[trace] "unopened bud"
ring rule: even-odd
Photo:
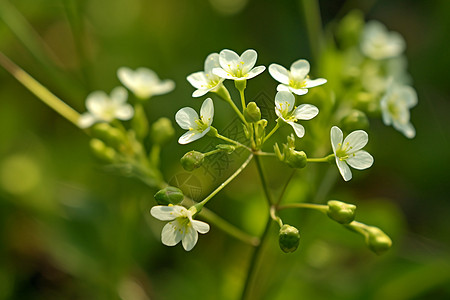
[[[351,132],[356,130],[361,129],[363,130],[368,128],[369,126],[369,121],[365,113],[359,110],[353,109],[341,120],[341,127],[344,131]]]
[[[175,134],[175,131],[172,125],[172,124],[171,120],[165,117],[162,117],[152,124],[151,129],[151,133],[150,131],[152,141],[156,144],[162,145],[166,143],[171,139],[172,139]]]
[[[106,144],[102,141],[98,139],[91,139],[90,144],[91,149],[93,152],[98,158],[103,160],[107,162],[114,162],[117,154],[115,150],[110,147],[106,146]]]
[[[216,148],[223,151],[227,152],[227,154],[231,154],[234,150],[235,152],[236,147],[232,145],[226,144],[218,144],[220,145],[216,145]]]
[[[288,148],[285,154],[285,156],[284,161],[292,168],[303,168],[306,166],[307,162],[307,157],[305,152],[303,151],[297,151],[291,148]]]
[[[327,202],[328,208],[327,214],[330,218],[337,222],[341,224],[347,224],[351,223],[354,219],[355,218],[355,214],[356,206],[352,204],[350,204],[335,200],[331,200]]]
[[[368,234],[366,237],[366,243],[370,249],[378,255],[380,255],[384,253],[391,248],[392,244],[392,241],[389,236],[384,233],[383,231],[376,227],[369,227],[367,230]]]
[[[154,197],[156,201],[159,205],[166,205],[173,204],[175,205],[180,203],[184,198],[183,192],[179,189],[175,187],[171,186],[169,186],[157,192],[154,196]]]
[[[121,145],[125,143],[126,138],[123,132],[107,123],[98,123],[93,126],[92,125],[92,130],[91,132],[93,137],[99,139],[103,141],[110,146],[116,148],[116,149]]]
[[[141,104],[136,104],[134,110],[134,116],[132,120],[131,121],[131,125],[135,132],[136,132],[136,136],[140,139],[142,139],[146,137],[148,133],[149,129],[148,121],[144,108]]]
[[[244,116],[247,122],[252,123],[259,121],[261,118],[261,113],[260,109],[255,102],[250,102],[244,110]]]
[[[300,240],[300,234],[297,228],[294,227],[290,225],[285,224],[280,228],[279,235],[279,245],[282,251],[286,253],[290,253],[295,251],[298,248]]]
[[[186,171],[192,171],[197,168],[201,166],[204,160],[205,155],[203,153],[196,151],[192,150],[194,151],[187,152],[180,160],[181,164]]]

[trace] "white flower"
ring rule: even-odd
[[[280,118],[285,122],[292,126],[297,136],[300,138],[304,136],[305,131],[303,126],[295,122],[298,120],[309,120],[315,117],[319,112],[318,108],[313,105],[307,104],[303,104],[294,109],[295,101],[294,95],[289,92],[285,91],[277,92],[275,99],[275,109],[276,115]]]
[[[79,127],[84,128],[90,127],[92,125],[97,122],[110,122],[115,119],[128,120],[132,118],[134,111],[131,105],[126,103],[127,97],[127,91],[122,87],[117,87],[112,90],[110,97],[104,91],[96,91],[89,94],[86,100],[86,105],[88,112],[81,115],[78,121]]]
[[[204,71],[197,72],[190,75],[187,78],[190,84],[196,88],[192,95],[194,97],[200,97],[211,91],[215,91],[225,79],[216,75],[211,71],[214,69],[220,67],[219,58],[219,53],[211,53],[206,59],[204,65]]]
[[[146,99],[152,96],[165,94],[171,92],[175,87],[175,83],[171,80],[168,79],[164,80],[160,80],[157,74],[153,71],[147,68],[138,68],[135,72],[129,68],[125,67],[120,67],[117,72],[117,75],[122,84],[132,91],[135,95],[137,97],[141,99]]]
[[[412,87],[403,85],[397,85],[391,84],[381,101],[382,118],[385,125],[392,125],[397,130],[403,133],[407,137],[412,139],[415,135],[415,130],[413,126],[410,122],[410,114],[409,109],[413,107],[417,104],[417,93]]]
[[[361,170],[371,167],[373,163],[373,157],[367,152],[361,149],[368,143],[368,134],[362,130],[357,130],[352,132],[343,140],[343,134],[340,128],[334,125],[331,129],[331,142],[337,166],[341,174],[345,181],[349,181],[352,177],[351,171],[348,165],[356,169]]]
[[[368,57],[375,60],[380,60],[397,56],[401,54],[405,50],[406,44],[403,38],[399,33],[395,32],[389,32],[385,26],[381,23],[377,21],[369,21],[365,26],[363,30],[361,41],[360,45],[362,53]]]
[[[211,98],[207,98],[203,103],[200,110],[200,118],[195,110],[189,107],[182,108],[177,112],[175,117],[176,121],[181,128],[189,130],[179,138],[178,142],[181,144],[186,144],[196,140],[202,137],[209,132],[213,119],[214,113],[214,109],[213,102]]]
[[[239,80],[245,80],[250,79],[260,74],[265,70],[265,66],[260,66],[253,68],[256,62],[257,58],[257,52],[251,48],[247,50],[240,56],[232,50],[225,49],[220,52],[219,59],[219,63],[221,68],[215,68],[211,71],[216,75],[224,79]]]
[[[151,213],[153,217],[163,221],[171,221],[164,226],[162,231],[161,238],[163,244],[169,246],[174,246],[182,241],[183,248],[187,251],[189,251],[196,245],[198,238],[198,232],[204,234],[208,232],[210,228],[207,223],[192,219],[193,212],[182,206],[176,205],[174,206],[155,206],[151,208]]]
[[[315,87],[324,84],[328,80],[321,78],[310,80],[308,74],[310,70],[310,65],[308,61],[303,59],[301,59],[294,62],[291,66],[289,71],[282,66],[274,63],[269,66],[269,73],[273,78],[281,83],[277,87],[277,91],[289,91],[295,94],[299,95],[303,95],[307,93],[309,88]]]

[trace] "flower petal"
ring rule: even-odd
[[[269,66],[268,70],[271,76],[280,83],[288,85],[289,83],[289,72],[287,69],[280,65],[274,63],[270,65]]]
[[[360,150],[349,156],[349,157],[346,161],[350,166],[356,169],[361,170],[371,167],[374,161],[373,157],[367,152],[363,150]]]
[[[105,107],[109,101],[109,99],[106,93],[102,91],[94,91],[87,96],[86,102],[86,106],[89,112],[97,116],[97,115],[101,115]]]
[[[212,74],[212,69],[215,68],[220,67],[219,57],[220,57],[218,53],[212,53],[207,56],[207,57],[204,64],[204,72],[207,74]]]
[[[197,128],[199,126],[194,122],[199,119],[199,117],[197,113],[194,109],[189,107],[186,107],[181,109],[176,113],[175,118],[176,121],[179,126],[183,129],[184,129],[188,130]]]
[[[303,81],[306,77],[310,70],[310,65],[308,61],[303,59],[301,59],[296,61],[291,65],[290,69],[292,77],[297,81]]]
[[[168,223],[164,226],[161,235],[161,240],[164,245],[169,246],[174,246],[180,242],[183,237],[183,234],[180,227],[181,226],[177,219],[176,220]]]
[[[292,93],[296,94],[297,95],[304,95],[308,93],[308,89],[301,88],[295,89],[297,88],[288,87],[288,90]]]
[[[170,92],[174,90],[175,88],[175,83],[173,80],[167,79],[154,84],[151,88],[151,95],[148,96],[155,95],[162,95]]]
[[[350,169],[350,168],[345,161],[342,161],[338,159],[340,158],[336,158],[336,163],[340,173],[345,181],[348,181],[352,179],[352,173]]]
[[[343,142],[343,133],[339,127],[335,126],[334,125],[331,129],[330,135],[331,137],[331,142],[333,151],[336,155],[336,149],[338,148],[338,144]]]
[[[307,78],[305,80],[305,88],[310,88],[318,86],[326,83],[327,81],[327,80],[323,78],[319,78],[317,79],[311,80]]]
[[[243,63],[242,67],[242,71],[244,74],[249,72],[254,66],[256,62],[257,58],[257,53],[256,51],[252,49],[247,49],[240,57],[240,59]]]
[[[183,207],[178,205],[172,206],[165,206],[159,205],[157,206],[153,206],[150,211],[152,216],[162,221],[170,221],[176,219],[176,218],[181,216],[184,211],[187,209]]]
[[[288,124],[292,126],[296,134],[299,138],[302,138],[304,136],[305,132],[305,130],[303,126],[302,125],[291,121],[292,122],[287,122]]]
[[[203,96],[209,92],[211,90],[209,89],[199,89],[195,90],[192,94],[192,97],[197,98]]]
[[[125,86],[131,89],[130,86],[134,86],[134,71],[131,69],[127,67],[120,67],[117,72],[117,76],[118,76],[120,82]]]
[[[344,145],[348,144],[351,149],[347,148],[347,154],[355,153],[357,151],[363,148],[368,142],[368,135],[365,131],[361,130],[357,130],[352,132],[344,139],[343,144]]]
[[[255,77],[265,71],[266,67],[264,66],[258,66],[254,68],[243,77],[243,79],[250,79]]]
[[[199,232],[199,233],[206,234],[208,231],[209,233],[210,228],[209,224],[206,223],[201,221],[195,220],[191,220],[191,223],[195,230]]]
[[[78,120],[78,126],[81,128],[87,128],[93,125],[96,121],[96,119],[91,113],[87,112],[81,115]]]
[[[207,128],[207,129],[202,132],[197,131],[195,130],[189,131],[184,134],[179,138],[178,143],[181,144],[186,144],[194,141],[199,139],[205,135],[210,129],[210,127]]]
[[[319,109],[315,106],[310,104],[303,104],[298,107],[297,107],[293,113],[294,117],[301,120],[309,120],[313,118],[319,113]]]
[[[292,94],[292,93],[285,91],[281,91],[277,93],[275,97],[275,103],[276,107],[278,107],[283,111],[289,112],[293,110],[295,103],[295,98]]]
[[[116,109],[115,116],[117,119],[124,120],[128,120],[132,118],[134,114],[134,110],[132,106],[128,104],[126,104],[121,106]]]
[[[209,127],[212,123],[214,114],[214,107],[213,102],[211,98],[207,98],[203,103],[200,110],[200,117],[204,123],[209,125]]]
[[[182,239],[182,243],[183,247],[186,251],[190,251],[196,244],[198,239],[198,235],[197,231],[193,228],[192,224],[190,224],[184,228],[186,231]]]
[[[125,102],[126,102],[128,95],[127,91],[124,87],[118,86],[120,87],[115,87],[111,92],[110,96],[111,102],[115,103],[116,104],[121,104]]]
[[[214,68],[212,71],[213,74],[220,77],[225,79],[229,79],[234,80],[236,77],[234,75],[227,71],[221,68]]]
[[[401,124],[397,122],[394,122],[393,125],[395,129],[401,132],[408,138],[414,138],[416,133],[415,130],[415,129],[412,124],[408,122],[408,123]]]
[[[233,51],[228,49],[225,49],[220,52],[219,61],[219,63],[222,68],[223,69],[229,72],[235,70],[239,64],[240,62],[240,58],[237,53]]]

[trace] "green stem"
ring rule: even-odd
[[[265,195],[268,202],[269,207],[271,207],[273,203],[273,201],[269,191],[268,188],[267,182],[263,171],[260,159],[258,156],[255,156],[255,160],[258,171],[262,184]]]
[[[284,185],[282,190],[275,205],[277,208],[279,204],[279,202],[280,204],[285,193],[290,182],[294,176],[297,170],[298,169],[294,169],[291,173],[288,179]]]
[[[266,135],[263,141],[264,144],[266,141],[267,140],[277,131],[280,126],[278,121],[275,126],[269,133],[269,134]]]
[[[160,162],[160,158],[161,146],[158,144],[153,144],[150,153],[150,162],[153,167],[158,168]]]
[[[242,172],[252,159],[253,158],[253,154],[251,154],[241,166],[227,179],[218,187],[210,194],[203,200],[197,204],[196,203],[197,211],[200,211],[206,203],[220,191]]]
[[[318,0],[300,0],[300,6],[301,6],[306,25],[310,47],[313,58],[317,61],[323,47],[324,42],[323,40],[324,36],[322,30],[320,11]]]
[[[330,162],[331,159],[335,157],[335,155],[333,154],[331,154],[327,156],[322,158],[307,158],[307,162]]]
[[[239,142],[226,137],[221,135],[218,133],[217,132],[216,137],[221,139],[230,143],[232,143],[240,147],[246,148],[247,150],[251,151],[251,149],[245,145]]]
[[[33,78],[27,73],[22,69],[15,64],[0,51],[0,65],[2,66],[13,76],[21,83],[30,91],[42,101],[62,116],[72,123],[78,127],[78,121],[80,114],[74,110],[64,102],[53,94],[46,88]]]
[[[242,110],[245,110],[246,106],[245,97],[244,90],[239,90],[241,100]]]
[[[304,208],[313,209],[321,212],[326,214],[328,210],[328,205],[324,205],[309,203],[292,203],[290,204],[282,205],[277,207],[278,212],[280,210],[292,208]]]
[[[205,157],[221,152],[225,151],[221,149],[216,149],[205,153],[203,153]]]
[[[237,107],[231,98],[231,97],[228,91],[223,84],[222,84],[220,88],[217,90],[217,94],[230,105],[235,112],[239,117],[243,123],[247,125],[245,118],[242,113]]]

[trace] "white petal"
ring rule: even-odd
[[[240,58],[237,53],[233,51],[228,49],[225,49],[220,52],[219,61],[219,63],[222,68],[223,69],[227,71],[231,71],[236,69],[240,62]]]
[[[371,167],[374,161],[373,157],[367,152],[363,150],[360,150],[353,154],[349,156],[349,157],[346,161],[350,166],[356,169],[361,170]]]
[[[199,89],[195,90],[192,94],[192,97],[197,98],[203,96],[209,92],[209,89]]]
[[[186,231],[182,239],[182,243],[183,247],[186,251],[190,251],[196,244],[198,239],[198,235],[197,231],[192,227],[194,226],[188,226],[184,228]]]
[[[118,69],[117,74],[118,77],[121,83],[125,86],[131,89],[130,87],[134,87],[134,71],[127,67],[122,67]]]
[[[303,59],[299,59],[301,60],[298,60],[292,64],[290,69],[292,77],[297,81],[303,81],[309,72],[310,70],[310,65],[308,61]]]
[[[128,95],[127,90],[124,88],[120,86],[115,88],[114,88],[111,93],[111,97],[110,97],[112,102],[117,104],[121,104],[125,102],[126,102]]]
[[[105,107],[109,101],[109,99],[106,93],[102,91],[94,91],[87,96],[86,102],[86,106],[89,112],[90,112],[95,115],[101,115]]]
[[[81,128],[87,128],[91,126],[96,122],[96,118],[91,114],[88,112],[86,112],[81,115],[78,120],[78,126]]]
[[[209,54],[205,61],[204,66],[204,72],[207,74],[212,74],[212,69],[215,68],[220,67],[219,58],[220,57],[218,53],[212,53],[210,54]]]
[[[276,107],[282,108],[281,109],[282,111],[286,111],[286,105],[287,107],[287,112],[289,112],[293,110],[295,103],[295,98],[292,94],[292,93],[284,91],[277,92],[275,100]]]
[[[290,92],[301,96],[302,95],[304,95],[308,93],[308,89],[301,88],[295,89],[297,88],[288,87],[288,89]]]
[[[250,79],[255,77],[265,71],[266,67],[264,66],[259,66],[254,68],[249,72],[248,72],[244,78],[245,79]]]
[[[184,134],[179,138],[178,143],[181,144],[186,144],[194,141],[199,139],[205,135],[210,129],[210,127],[207,128],[207,129],[202,132],[196,131],[195,130],[189,131]]]
[[[214,113],[214,107],[213,102],[211,98],[207,98],[203,103],[200,110],[200,117],[204,123],[208,124],[209,126],[212,124]]]
[[[128,104],[126,104],[121,106],[116,110],[115,115],[116,118],[122,120],[128,120],[132,118],[134,114],[134,110],[132,106]]]
[[[408,138],[414,138],[416,133],[415,130],[415,129],[412,124],[408,122],[409,123],[400,124],[396,122],[393,123],[394,128],[401,132]]]
[[[277,87],[277,91],[279,92],[284,91],[290,92],[290,90],[289,86],[283,84],[279,84]]]
[[[160,81],[158,84],[154,84],[151,88],[151,95],[161,95],[166,94],[174,90],[175,88],[175,82],[172,80],[168,79]]]
[[[257,53],[256,51],[252,49],[248,49],[240,56],[240,60],[244,63],[242,67],[242,71],[244,74],[249,72],[254,66],[256,62],[257,58]]]
[[[348,150],[346,151],[348,154],[353,153],[363,148],[368,142],[368,135],[365,131],[361,130],[357,130],[352,132],[344,139],[343,143],[343,147],[348,144],[351,148],[351,150],[347,148]]]
[[[408,108],[414,107],[418,103],[417,96],[415,89],[409,86],[402,86],[401,95],[400,97],[404,100]]]
[[[318,86],[326,83],[327,81],[327,80],[323,78],[319,78],[317,79],[311,80],[307,78],[306,80],[305,78],[305,88],[310,88]]]
[[[292,126],[296,134],[299,138],[302,138],[304,136],[305,132],[305,130],[303,126],[297,123],[293,122],[288,122],[288,124]]]
[[[319,113],[319,109],[313,105],[307,104],[303,104],[298,107],[297,107],[293,113],[294,117],[301,120],[309,120],[313,118]]]
[[[268,70],[270,74],[274,79],[283,84],[289,84],[289,72],[287,69],[280,65],[274,63],[270,65],[269,66]]]
[[[336,153],[336,149],[338,148],[338,144],[343,142],[343,133],[339,127],[335,126],[334,125],[331,129],[330,135],[331,137],[331,141],[333,152]]]
[[[198,127],[198,125],[194,121],[199,119],[199,117],[197,113],[194,109],[189,107],[187,107],[180,109],[176,114],[175,119],[178,125],[183,129],[189,130],[190,129],[194,129]]]
[[[180,230],[180,225],[179,223],[176,219],[175,221],[167,223],[163,228],[161,235],[161,240],[164,245],[169,246],[174,246],[180,242],[183,236],[183,234]]]
[[[191,223],[195,230],[199,232],[199,233],[206,234],[208,231],[209,233],[210,228],[209,224],[206,223],[201,221],[195,220],[191,220]]]
[[[234,80],[235,78],[236,77],[232,74],[228,72],[221,68],[214,68],[212,72],[213,72],[214,75],[221,77],[221,78]]]
[[[135,76],[140,79],[140,81],[151,85],[160,80],[159,79],[158,75],[152,70],[147,68],[140,67],[142,68],[138,68],[135,73],[136,74]]]
[[[165,206],[160,205],[156,206],[153,206],[150,211],[152,216],[162,221],[170,221],[175,219],[178,217],[182,216],[183,212],[187,210],[187,209],[183,207],[178,205],[172,206]]]
[[[348,181],[352,179],[352,173],[349,167],[346,163],[345,161],[340,161],[337,157],[336,161],[339,171],[345,181]]]

